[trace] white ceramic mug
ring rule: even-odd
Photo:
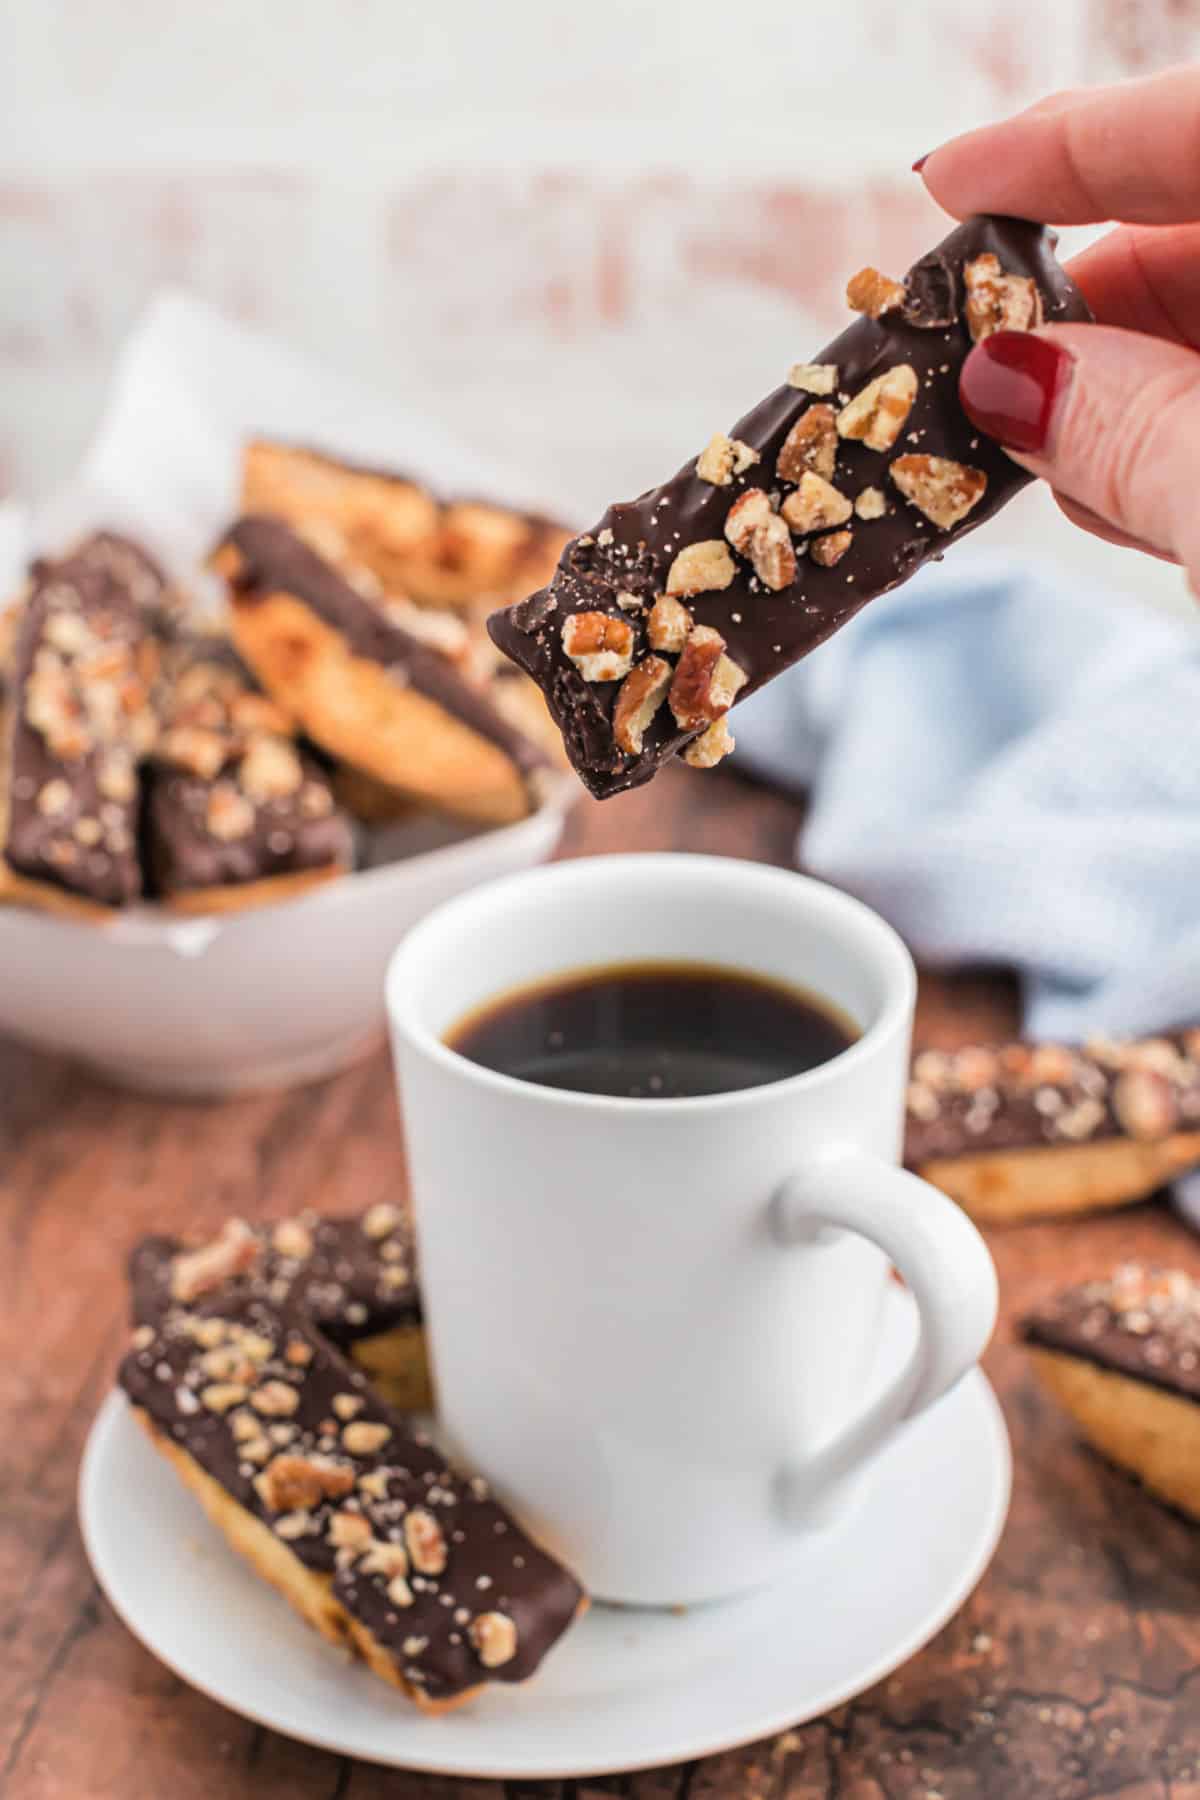
[[[531,1529],[562,1555],[598,1598],[644,1604],[698,1603],[759,1584],[785,1568],[798,1540],[845,1504],[854,1478],[903,1422],[936,1401],[975,1363],[993,1330],[996,1273],[981,1238],[958,1206],[898,1166],[915,988],[912,960],[893,930],[856,900],[795,873],[718,857],[639,855],[590,858],[512,876],[449,902],[411,931],[391,962],[388,989],[441,1419],[450,1445],[486,1472]],[[860,1027],[859,1039],[829,1062],[787,1080],[715,1097],[659,1100],[611,1098],[533,1085],[470,1063],[442,1040],[474,1008],[525,984],[597,964],[697,960],[769,977],[825,996]],[[915,1297],[920,1329],[914,1351],[870,1402],[864,1398],[893,1261]]]

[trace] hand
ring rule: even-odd
[[[999,440],[1022,465],[1050,482],[1063,509],[1075,523],[1115,544],[1133,546],[1181,564],[1200,597],[1200,168],[1200,69],[1179,69],[1144,81],[1056,95],[1012,119],[967,133],[933,152],[917,165],[933,197],[955,216],[993,211],[1056,224],[1125,221],[1069,265],[1099,323],[1046,327],[1035,334],[999,333],[973,349],[964,366],[959,389],[963,404],[980,429]]]

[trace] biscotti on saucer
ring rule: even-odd
[[[530,1677],[585,1604],[580,1584],[492,1499],[483,1480],[457,1474],[427,1437],[384,1404],[366,1379],[293,1304],[246,1293],[234,1281],[137,1328],[118,1377],[138,1421],[234,1548],[330,1641],[361,1654],[372,1670],[428,1712],[442,1712],[467,1700],[488,1683],[517,1683]]]

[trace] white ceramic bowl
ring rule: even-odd
[[[383,1039],[383,976],[392,951],[408,930],[435,905],[478,884],[546,860],[559,840],[575,784],[564,782],[535,815],[514,825],[472,835],[451,826],[397,828],[388,847],[398,858],[360,871],[283,904],[214,918],[178,919],[152,907],[134,909],[97,928],[25,908],[0,909],[0,1032],[83,1061],[121,1085],[153,1093],[205,1097],[285,1085],[334,1072]]]

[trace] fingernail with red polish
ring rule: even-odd
[[[959,396],[964,409],[978,428],[1007,448],[1027,454],[1040,454],[1048,445],[1060,405],[1073,373],[1074,361],[1067,351],[1054,342],[1025,332],[998,331],[985,339],[970,352],[960,373]]]
[[[911,166],[912,172],[919,173],[928,161],[931,153],[926,153],[917,159]]]

